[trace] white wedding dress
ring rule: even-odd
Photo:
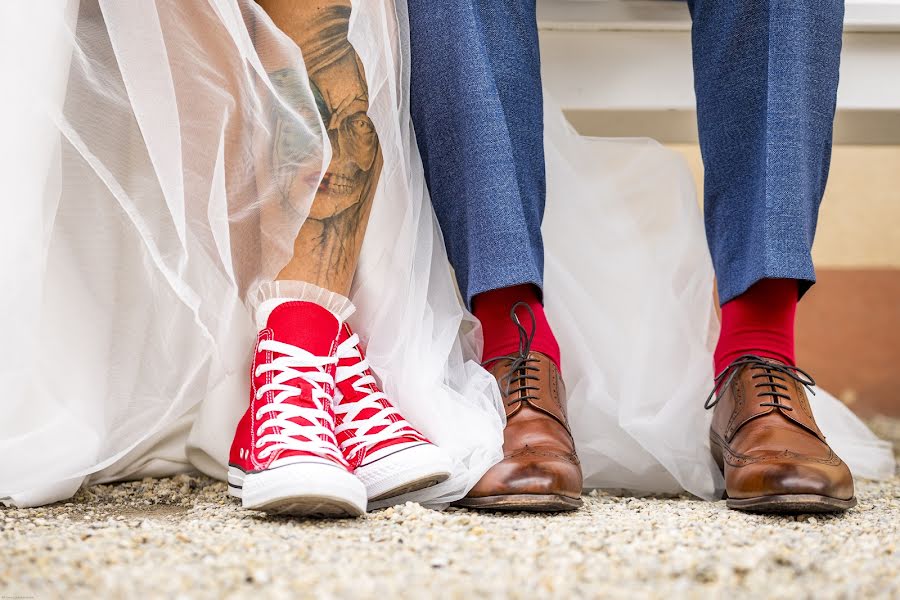
[[[245,300],[258,284],[271,278],[286,261],[331,151],[309,89],[287,104],[265,74],[273,62],[303,63],[300,51],[251,0],[147,0],[45,0],[0,6],[0,73],[6,83],[0,103],[0,156],[4,209],[0,227],[0,273],[6,286],[0,304],[0,390],[0,500],[22,507],[65,499],[86,484],[198,470],[223,480],[231,437],[247,398],[247,372],[255,331]],[[620,488],[646,493],[689,492],[708,499],[720,494],[723,482],[708,453],[707,431],[710,415],[702,407],[711,382],[711,349],[717,328],[712,302],[713,275],[691,178],[678,157],[650,140],[592,140],[576,135],[548,97],[546,127],[548,181],[546,302],[563,350],[570,416],[588,487]],[[349,36],[365,66],[370,92],[370,115],[379,133],[385,161],[352,293],[357,310],[351,319],[389,396],[415,425],[455,457],[452,480],[410,498],[437,506],[462,496],[501,455],[503,416],[496,384],[479,365],[480,329],[459,300],[428,196],[408,112],[408,45],[405,19],[390,0],[355,0]],[[822,430],[858,476],[883,477],[894,473],[892,451],[836,400],[822,392],[812,400]],[[307,136],[299,165],[309,190],[291,206],[281,205],[272,173],[285,166],[266,144],[274,110]]]

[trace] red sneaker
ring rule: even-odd
[[[228,481],[230,494],[242,499],[242,507],[274,513],[314,516],[357,516],[365,513],[367,502],[365,487],[352,473],[337,444],[334,429],[334,377],[337,360],[335,353],[341,322],[328,310],[312,302],[270,300],[274,305],[266,320],[266,328],[260,331],[251,373],[250,405],[237,427],[230,454]],[[267,303],[260,307],[261,312],[273,306]]]
[[[338,362],[336,380],[338,389],[335,413],[337,425],[335,430],[339,444],[345,458],[355,470],[355,475],[364,483],[370,501],[383,500],[435,485],[449,478],[452,467],[451,459],[444,451],[429,442],[424,436],[408,423],[380,389],[361,348],[358,336],[345,324],[341,330],[337,352]]]

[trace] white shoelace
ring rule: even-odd
[[[359,335],[353,334],[337,348],[337,358],[356,360],[351,366],[338,366],[336,374],[336,382],[341,383],[354,377],[358,378],[352,385],[353,389],[364,396],[356,402],[338,402],[335,408],[335,413],[343,418],[343,422],[335,430],[337,435],[351,430],[352,436],[343,442],[345,449],[349,448],[347,459],[353,459],[359,452],[400,435],[410,435],[421,439],[421,435],[402,417],[397,409],[390,404],[385,394],[378,389],[378,384],[371,374],[368,360],[364,359],[358,347]],[[364,420],[357,420],[360,413],[367,410],[379,411]],[[376,433],[369,432],[379,426],[385,427]],[[391,420],[395,415],[397,420]]]
[[[281,355],[268,363],[260,364],[255,371],[256,376],[269,372],[275,373],[269,382],[257,389],[256,398],[260,399],[268,392],[277,392],[271,401],[264,404],[258,409],[255,416],[260,421],[268,414],[268,418],[258,427],[256,447],[263,448],[258,455],[261,460],[279,450],[285,449],[309,452],[322,457],[331,457],[344,464],[343,455],[338,448],[334,428],[334,421],[326,406],[332,396],[325,390],[326,385],[334,387],[334,380],[325,368],[336,363],[338,358],[316,356],[307,351],[292,345],[272,340],[262,340],[259,345],[260,351],[270,351]],[[310,384],[311,397],[314,407],[303,407],[284,402],[288,399],[304,395],[300,388],[287,382],[300,378]],[[299,417],[310,423],[302,425],[290,420]],[[269,466],[275,466],[283,459],[277,459]]]

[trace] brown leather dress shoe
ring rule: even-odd
[[[815,421],[806,394],[815,382],[801,369],[773,360],[746,354],[737,359],[716,378],[716,385],[706,404],[707,409],[715,407],[710,433],[711,451],[724,473],[728,507],[744,511],[801,513],[843,511],[856,505],[852,476],[848,467],[830,448]]]
[[[492,360],[491,373],[498,379],[506,409],[507,425],[504,431],[504,459],[490,469],[465,497],[454,504],[460,506],[480,509],[547,512],[573,510],[582,506],[581,494],[583,478],[573,439],[568,426],[565,407],[565,388],[556,365],[544,354],[529,351],[530,341],[519,324],[522,337],[519,354]]]

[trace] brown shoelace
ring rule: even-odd
[[[770,406],[780,408],[784,410],[794,410],[791,406],[782,403],[780,399],[791,400],[790,394],[783,393],[790,389],[785,385],[788,381],[787,377],[801,383],[811,394],[816,395],[811,386],[815,386],[815,382],[811,376],[803,370],[795,366],[772,363],[756,355],[749,354],[739,357],[715,377],[715,385],[703,406],[707,409],[713,408],[721,399],[742,367],[746,366],[754,371],[752,379],[765,379],[766,381],[755,383],[758,398],[769,401],[760,402],[760,406]]]
[[[517,328],[519,339],[519,348],[516,354],[494,357],[481,362],[483,367],[498,361],[510,361],[509,367],[504,375],[499,380],[504,386],[504,395],[508,397],[507,405],[522,401],[536,400],[540,398],[532,393],[540,388],[529,383],[533,381],[537,381],[541,379],[532,373],[539,372],[539,367],[534,366],[539,360],[529,356],[536,329],[536,320],[533,311],[526,302],[517,302],[511,309],[510,316]],[[531,328],[530,332],[523,326],[516,312],[519,307],[525,308],[531,319]]]

